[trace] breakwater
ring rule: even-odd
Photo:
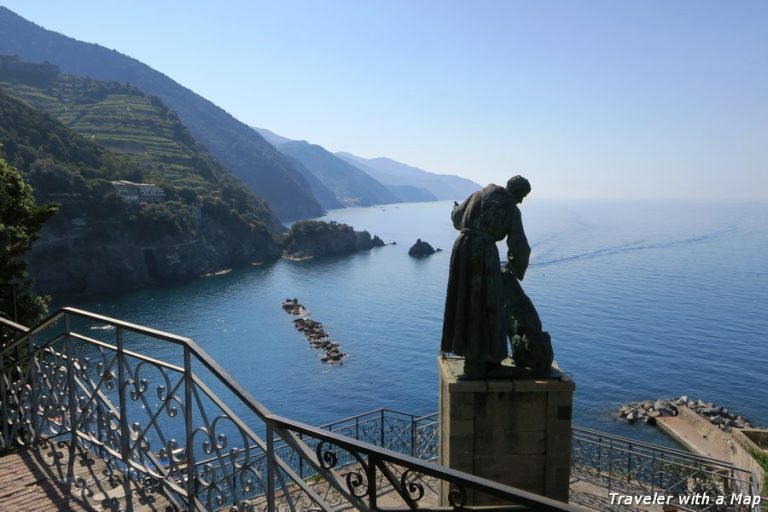
[[[308,340],[311,347],[324,351],[324,355],[321,356],[321,361],[331,364],[336,363],[343,364],[342,359],[347,356],[341,349],[339,343],[330,340],[330,336],[325,330],[323,324],[310,318],[305,306],[299,303],[298,299],[294,298],[287,298],[282,303],[283,310],[292,315],[299,317],[293,320],[294,325],[297,330],[303,333]]]
[[[678,407],[685,406],[721,430],[728,432],[733,428],[751,428],[751,424],[747,419],[711,402],[705,402],[701,400],[694,400],[685,395],[674,399],[647,400],[638,402],[632,402],[621,407],[618,412],[618,416],[631,424],[639,421],[650,424],[655,424],[658,417],[678,416]]]

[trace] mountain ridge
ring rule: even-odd
[[[364,171],[335,156],[321,146],[303,141],[290,141],[278,145],[277,149],[299,161],[323,183],[336,197],[343,204],[347,206],[367,206],[403,202],[395,194]]]
[[[366,171],[383,184],[388,185],[410,185],[428,190],[440,200],[463,200],[473,192],[482,187],[471,180],[455,175],[433,173],[395,160],[387,157],[380,157],[368,159],[346,152],[336,152],[335,155]]]
[[[130,83],[147,93],[157,96],[174,109],[197,141],[207,148],[221,164],[233,171],[254,193],[266,200],[277,216],[284,220],[320,216],[323,211],[305,178],[284,156],[255,131],[221,108],[160,72],[135,59],[94,43],[86,43],[41,27],[0,5],[0,53],[14,54],[26,61],[35,62],[47,61],[57,65],[65,72],[100,80]]]

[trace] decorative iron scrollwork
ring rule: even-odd
[[[400,482],[402,490],[408,494],[408,496],[412,501],[417,502],[421,500],[425,493],[423,485],[418,480],[408,480],[411,476],[415,474],[412,470],[408,469],[401,476]]]
[[[356,497],[361,498],[367,495],[368,484],[367,480],[362,474],[360,470],[355,471],[351,471],[347,473],[345,478],[348,490]]]
[[[448,496],[448,501],[451,507],[455,509],[463,509],[466,503],[467,497],[466,491],[463,487],[459,485],[453,484],[453,488],[449,491]]]
[[[317,444],[316,451],[317,457],[320,464],[323,469],[330,469],[335,467],[338,462],[338,458],[335,452],[329,449],[325,449],[325,446],[330,443],[325,442],[327,441],[322,441]]]

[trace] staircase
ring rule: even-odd
[[[429,447],[411,444],[411,451],[404,453],[329,429],[318,428],[272,414],[191,339],[72,308],[62,308],[32,330],[0,318],[0,414],[2,418],[0,449],[9,453],[0,464],[0,481],[6,490],[18,489],[0,502],[0,509],[41,510],[263,510],[267,512],[307,510],[435,510],[434,502],[425,497],[442,482],[450,483],[449,509],[474,509],[464,504],[468,490],[493,496],[503,503],[501,510],[573,511],[579,508],[446,468],[421,458]],[[144,353],[151,345],[153,357]]]

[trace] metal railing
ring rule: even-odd
[[[652,496],[656,494],[671,497],[670,503],[677,505],[679,510],[692,511],[738,511],[750,512],[759,510],[759,506],[731,501],[731,496],[759,496],[756,475],[747,470],[736,467],[730,463],[678,450],[574,426],[572,433],[572,475],[612,492],[634,496]],[[724,497],[727,503],[717,504],[717,497]]]
[[[756,474],[723,461],[700,456],[681,450],[639,441],[586,428],[574,426],[572,430],[572,457],[571,476],[596,486],[607,499],[600,502],[598,508],[603,509],[610,505],[610,493],[614,492],[626,496],[672,496],[671,503],[678,505],[679,510],[696,511],[760,511],[759,507],[730,502],[730,494],[753,497],[759,495],[759,482]],[[379,409],[328,424],[322,427],[387,448],[428,459],[437,458],[439,418],[437,412],[421,417],[387,409]],[[728,502],[718,507],[716,503],[716,496],[724,496]],[[680,496],[687,497],[700,503],[681,503]],[[583,504],[596,508],[593,500]]]
[[[380,413],[381,432],[371,427],[370,417],[355,417],[320,429],[270,413],[191,339],[71,308],[63,308],[31,331],[1,319],[4,344],[0,351],[0,402],[2,421],[0,448],[24,446],[44,440],[64,441],[104,460],[112,470],[125,475],[126,496],[131,496],[130,481],[158,491],[181,510],[329,510],[343,508],[378,510],[382,489],[388,490],[388,510],[440,509],[423,499],[431,482],[449,482],[448,509],[473,508],[465,503],[468,492],[495,497],[503,510],[523,509],[551,511],[577,510],[572,506],[421,460],[435,458],[436,418]],[[354,427],[357,436],[347,436]],[[145,355],[149,346],[154,357]]]

